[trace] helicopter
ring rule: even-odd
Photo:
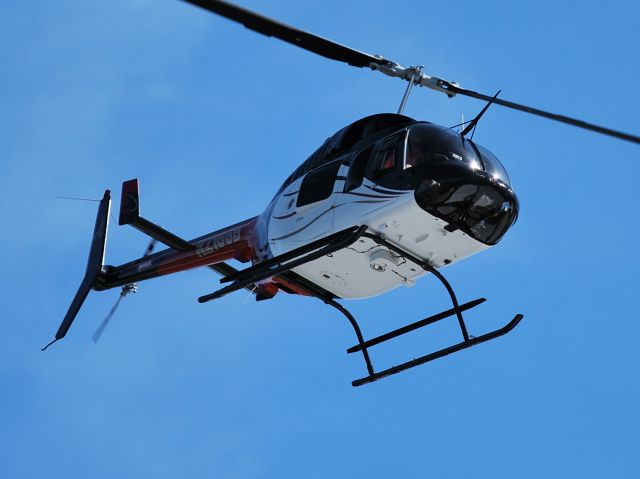
[[[134,288],[136,282],[205,265],[223,276],[220,282],[227,285],[198,299],[201,304],[245,288],[261,301],[274,298],[278,291],[318,298],[347,317],[359,341],[347,353],[361,352],[368,374],[352,382],[353,387],[366,384],[490,340],[512,331],[524,317],[518,313],[502,328],[474,337],[468,332],[462,313],[486,301],[483,297],[460,305],[453,288],[439,269],[498,244],[518,218],[519,203],[505,167],[488,149],[473,141],[473,131],[489,106],[496,104],[640,144],[640,139],[636,136],[515,103],[462,88],[456,83],[424,74],[419,66],[406,68],[383,57],[363,53],[265,17],[224,1],[185,1],[243,24],[247,28],[275,37],[331,59],[405,80],[408,84],[397,113],[372,115],[346,126],[328,139],[284,181],[276,194],[260,215],[188,241],[141,217],[138,179],[123,183],[118,224],[132,226],[169,248],[119,266],[103,265],[111,197],[108,189],[99,205],[86,274],[51,344],[66,335],[90,290],[122,289],[121,298]],[[401,286],[412,286],[419,278],[431,274],[443,284],[451,300],[452,308],[366,341],[354,316],[337,300],[373,297]],[[456,317],[463,341],[380,371],[375,371],[368,350],[376,345],[450,317]],[[487,102],[475,119],[452,128],[416,120],[401,114],[414,86],[426,87],[452,97],[459,94]],[[228,260],[252,264],[237,271]]]

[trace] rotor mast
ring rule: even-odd
[[[417,66],[408,68],[413,72],[408,80],[408,84],[406,88],[398,110],[397,114],[402,114],[405,106],[407,102],[412,88],[414,84],[416,78],[420,77],[423,66],[421,65]]]

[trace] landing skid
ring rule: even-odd
[[[434,275],[443,285],[449,294],[453,308],[365,341],[360,328],[354,316],[329,293],[307,281],[299,282],[308,293],[341,312],[349,321],[357,337],[358,344],[348,349],[347,354],[361,351],[369,375],[351,382],[354,387],[373,382],[473,346],[504,335],[516,327],[523,317],[522,313],[515,315],[513,319],[503,327],[476,337],[471,336],[468,332],[462,313],[477,306],[487,300],[482,298],[460,305],[451,285],[439,271],[427,262],[403,250],[383,237],[366,231],[366,226],[350,228],[250,267],[222,278],[221,283],[232,283],[208,295],[201,296],[198,301],[202,303],[219,298],[234,291],[244,288],[248,284],[253,283],[281,275],[294,282],[297,276],[292,269],[349,246],[360,238],[365,237],[403,257],[419,266],[425,271]],[[463,339],[458,343],[378,372],[374,369],[368,349],[376,345],[452,316],[456,317]]]

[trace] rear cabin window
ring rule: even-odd
[[[338,170],[341,165],[341,161],[336,161],[320,167],[307,174],[302,181],[296,204],[297,207],[303,206],[323,200],[327,198],[331,195]]]

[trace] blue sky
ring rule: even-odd
[[[521,203],[520,220],[498,246],[445,270],[463,300],[484,296],[490,300],[466,316],[474,335],[505,324],[517,311],[526,315],[520,326],[506,337],[357,390],[349,382],[365,373],[360,359],[343,353],[355,341],[346,321],[318,301],[282,295],[257,305],[244,292],[201,306],[195,298],[216,288],[217,277],[208,270],[196,270],[140,284],[140,293],[126,299],[98,346],[90,338],[119,292],[92,293],[67,337],[43,354],[38,349],[51,339],[82,277],[97,204],[59,200],[55,196],[99,198],[107,187],[118,197],[122,180],[140,177],[143,215],[184,237],[193,237],[260,213],[284,178],[328,136],[361,116],[395,110],[405,87],[400,81],[323,59],[177,1],[153,0],[38,2],[30,1],[0,3],[0,144],[2,200],[3,332],[0,336],[0,461],[3,478],[224,477],[635,477],[639,447],[638,320],[639,146],[496,107],[487,112],[475,136],[505,163]],[[427,72],[489,94],[501,89],[504,98],[638,134],[638,2],[515,2],[260,1],[244,0],[242,5],[361,50],[409,64],[424,63]],[[368,337],[448,307],[440,285],[430,278],[378,298],[348,302]],[[472,116],[483,106],[480,102],[414,90],[406,114],[449,126]],[[371,352],[379,369],[458,339],[452,322]],[[136,230],[111,224],[106,260],[114,265],[141,255],[148,241]]]

